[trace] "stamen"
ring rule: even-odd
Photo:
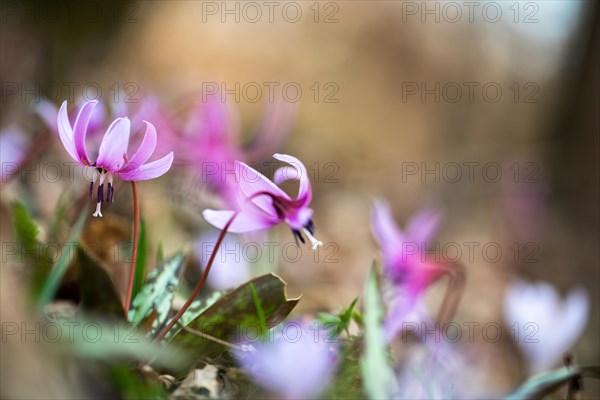
[[[299,246],[299,239],[302,244],[306,243],[304,238],[299,230],[292,229],[292,232],[297,246]]]
[[[315,238],[311,232],[307,228],[303,228],[304,233],[306,234],[308,238],[311,242],[312,243],[311,248],[313,250],[315,250],[318,246],[322,246],[323,244],[324,243],[320,241]]]
[[[94,214],[93,215],[94,217],[98,217],[98,216],[102,217],[101,209],[101,205],[104,200],[103,191],[104,193],[103,188],[105,177],[105,173],[101,171],[100,176],[100,182],[98,187],[97,196],[97,201],[96,210]]]
[[[93,187],[95,183],[97,178],[98,172],[95,168],[93,174],[89,189],[89,192],[90,202],[92,201],[93,189]]]
[[[111,173],[109,172],[107,173],[108,177],[108,182],[107,199],[107,203],[114,203],[114,194],[113,177]]]
[[[101,212],[101,204],[99,201],[96,206],[96,211],[93,213],[93,217],[103,217],[102,213]]]

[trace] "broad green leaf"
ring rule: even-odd
[[[297,304],[300,298],[288,299],[285,292],[286,284],[282,279],[273,274],[265,274],[243,284],[222,296],[212,305],[186,326],[202,334],[233,343],[248,337],[245,335],[256,335],[260,329],[260,320],[252,293],[252,286],[255,291],[264,315],[264,321],[269,328],[275,326],[287,316]],[[171,343],[187,350],[196,357],[216,357],[226,349],[224,345],[182,329],[178,334],[173,337]]]
[[[16,241],[15,246],[16,253],[19,257],[17,261],[25,264],[31,273],[30,286],[30,291],[33,299],[37,299],[46,281],[52,266],[52,261],[49,256],[48,247],[38,241],[38,237],[40,230],[38,226],[22,203],[15,201],[11,206],[11,210],[13,226]]]
[[[168,341],[171,337],[175,335],[181,330],[183,326],[186,326],[196,318],[209,307],[213,305],[216,301],[226,293],[226,291],[215,291],[208,296],[199,300],[195,300],[180,318],[177,324],[165,335],[165,339]],[[171,320],[170,318],[164,325],[166,326]]]
[[[81,212],[76,222],[71,231],[67,244],[61,250],[59,258],[53,266],[46,280],[39,296],[37,304],[40,309],[53,299],[65,273],[67,270],[73,255],[69,244],[76,243],[82,231],[88,216],[89,212],[85,209],[81,211]]]
[[[138,327],[125,322],[110,322],[89,319],[84,316],[80,316],[76,320],[60,319],[53,319],[49,323],[58,325],[55,330],[63,333],[60,337],[60,343],[66,345],[66,349],[78,357],[109,362],[116,362],[120,360],[128,360],[151,361],[157,365],[172,368],[179,368],[186,360],[185,354],[174,348],[165,348],[153,343],[140,332]]]
[[[529,400],[540,399],[550,394],[562,386],[568,383],[570,380],[579,376],[584,377],[600,378],[600,366],[570,366],[531,377],[516,390],[505,398],[505,400]]]
[[[148,275],[148,279],[133,301],[128,316],[129,321],[136,325],[147,319],[152,317],[151,328],[151,333],[163,325],[167,318],[171,309],[175,291],[179,283],[179,274],[183,265],[185,256],[181,251],[161,263]]]
[[[124,310],[117,290],[114,285],[112,280],[106,270],[100,265],[98,261],[89,256],[81,247],[78,247],[78,257],[80,272],[81,304],[82,308],[90,314],[116,317],[119,319],[124,319]]]
[[[360,361],[363,379],[364,391],[367,397],[371,399],[386,399],[393,398],[393,395],[398,392],[397,382],[392,368],[389,362],[387,347],[382,323],[383,315],[383,309],[379,295],[380,291],[378,287],[375,269],[373,267],[366,285],[364,299],[364,321],[365,329],[364,338],[365,346],[363,355]]]
[[[135,298],[140,291],[143,285],[145,276],[146,267],[147,251],[148,253],[147,244],[147,239],[145,219],[141,219],[138,239],[137,260],[136,259],[134,278],[132,290],[132,298]]]
[[[37,238],[39,233],[39,228],[23,204],[17,201],[15,201],[12,205],[11,209],[13,220],[14,233],[16,238],[23,250],[21,254],[25,254],[27,256],[31,255],[33,257],[38,249],[38,242]]]

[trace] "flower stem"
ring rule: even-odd
[[[207,278],[217,253],[224,238],[230,226],[239,213],[235,212],[231,217],[220,233],[216,242],[215,247],[204,270],[202,275],[191,295],[189,297],[186,302],[173,318],[169,324],[162,330],[155,340],[158,341],[162,340],[169,331],[177,322],[189,307],[201,291]]]
[[[132,181],[131,183],[132,187],[133,200],[134,206],[134,218],[132,255],[128,285],[127,294],[125,305],[125,317],[128,318],[128,316],[131,300],[132,295],[134,278],[135,274],[135,269],[137,261],[137,257],[139,236],[140,215],[138,194],[136,182]]]

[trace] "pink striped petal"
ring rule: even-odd
[[[383,200],[376,200],[372,213],[372,228],[374,235],[384,254],[389,254],[403,251],[401,248],[404,238],[402,233],[395,223],[393,216],[388,203]]]
[[[73,131],[73,135],[76,152],[81,162],[86,165],[90,165],[91,164],[88,157],[85,146],[85,140],[88,127],[92,112],[98,102],[97,100],[93,100],[85,103],[81,108],[77,116]]]
[[[302,201],[304,206],[308,205],[312,199],[312,193],[310,181],[307,171],[303,163],[295,157],[283,154],[276,154],[272,157],[292,165],[292,168],[296,169],[297,173],[293,174],[289,174],[289,169],[282,170],[281,167],[278,171],[283,171],[278,178],[277,173],[275,177],[277,184],[277,179],[283,179],[287,176],[287,179],[294,179],[299,180],[299,187],[297,199]],[[283,175],[284,172],[288,175]]]
[[[63,145],[70,156],[76,161],[82,163],[77,153],[74,142],[73,134],[73,130],[69,120],[67,109],[67,101],[64,101],[61,106],[58,113],[57,120],[57,124],[59,136]]]
[[[243,209],[246,206],[245,202],[249,201],[270,215],[277,215],[273,206],[271,197],[264,194],[258,195],[258,193],[267,193],[276,197],[282,197],[288,200],[292,199],[280,188],[259,172],[242,162],[236,160],[235,165],[236,178],[241,192],[240,205]]]
[[[147,164],[142,165],[130,171],[124,172],[117,172],[116,174],[121,179],[127,181],[139,181],[153,179],[161,176],[169,170],[173,162],[174,155],[172,151],[164,157]]]
[[[268,228],[274,225],[274,222],[259,217],[251,216],[245,213],[238,213],[237,216],[229,227],[228,232],[237,233],[244,233]],[[219,229],[223,229],[235,212],[228,210],[218,211],[208,209],[203,211],[203,216],[207,222]]]
[[[150,157],[154,151],[156,146],[157,138],[157,134],[154,125],[147,121],[143,121],[146,125],[146,131],[143,140],[135,154],[131,158],[129,161],[121,171],[121,173],[126,173],[133,170],[137,169],[143,165]]]
[[[53,133],[58,133],[57,120],[57,109],[55,105],[46,99],[41,99],[34,107],[35,112],[37,113],[47,126]]]
[[[420,245],[424,243],[427,244],[432,238],[438,229],[441,219],[441,215],[433,210],[423,210],[413,217],[408,223],[406,231],[407,239]]]
[[[129,140],[130,130],[130,122],[127,117],[115,119],[108,129],[102,140],[100,147],[96,166],[105,168],[109,171],[115,173],[125,164],[124,157],[126,154]]]

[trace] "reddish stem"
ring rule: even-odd
[[[159,341],[163,339],[170,329],[174,326],[196,298],[201,291],[207,278],[217,253],[224,238],[230,226],[239,213],[235,212],[231,217],[220,233],[215,245],[215,247],[211,255],[204,271],[194,290],[183,306],[177,313],[171,321],[160,333],[155,340]]]
[[[132,255],[129,278],[128,284],[127,295],[125,305],[125,316],[127,319],[130,306],[133,288],[137,258],[138,246],[138,241],[140,220],[140,216],[138,194],[136,182],[132,181],[131,183],[132,187],[133,200],[134,206],[134,216],[133,239],[133,246]]]

